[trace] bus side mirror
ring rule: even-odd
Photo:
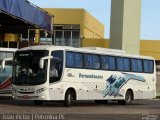
[[[2,61],[1,65],[1,69],[4,70],[5,68],[6,61],[13,61],[13,58],[6,58]]]
[[[50,56],[46,56],[48,57],[44,57],[40,58],[39,66],[41,70],[42,69],[44,68],[44,60],[52,59],[54,57]]]

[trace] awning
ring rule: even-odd
[[[4,30],[8,30],[13,31],[13,30],[17,31],[19,27],[22,31],[22,28],[28,28],[28,27],[32,28],[33,26],[39,28],[44,29],[50,32],[52,31],[52,16],[48,14],[48,13],[33,5],[28,2],[29,1],[23,0],[0,0],[0,27],[3,27],[4,25]]]

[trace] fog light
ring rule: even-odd
[[[42,98],[45,98],[45,96],[42,96]]]
[[[15,97],[13,94],[12,96],[13,100]]]

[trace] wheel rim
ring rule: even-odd
[[[127,103],[130,103],[131,101],[131,96],[129,92],[127,92],[126,97],[126,99],[125,99]]]
[[[72,93],[70,91],[67,97],[67,101],[68,105],[71,105],[73,97],[72,99]]]
[[[72,95],[70,93],[68,96],[68,103],[71,104],[72,99]]]

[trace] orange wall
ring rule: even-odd
[[[94,38],[95,39],[91,38],[86,38],[82,40],[82,47],[101,47],[108,48],[109,46],[109,40],[105,39],[100,39],[96,38],[98,39]]]
[[[158,40],[141,40],[140,45],[140,53],[141,55],[150,56],[154,57],[156,60],[160,60],[160,41]]]
[[[140,55],[149,56],[153,57],[157,60],[160,60],[160,40],[141,40],[140,43]],[[90,39],[92,38],[88,39],[86,38],[82,40],[82,47],[90,47],[88,46],[96,47],[100,47],[109,48],[109,39]]]

